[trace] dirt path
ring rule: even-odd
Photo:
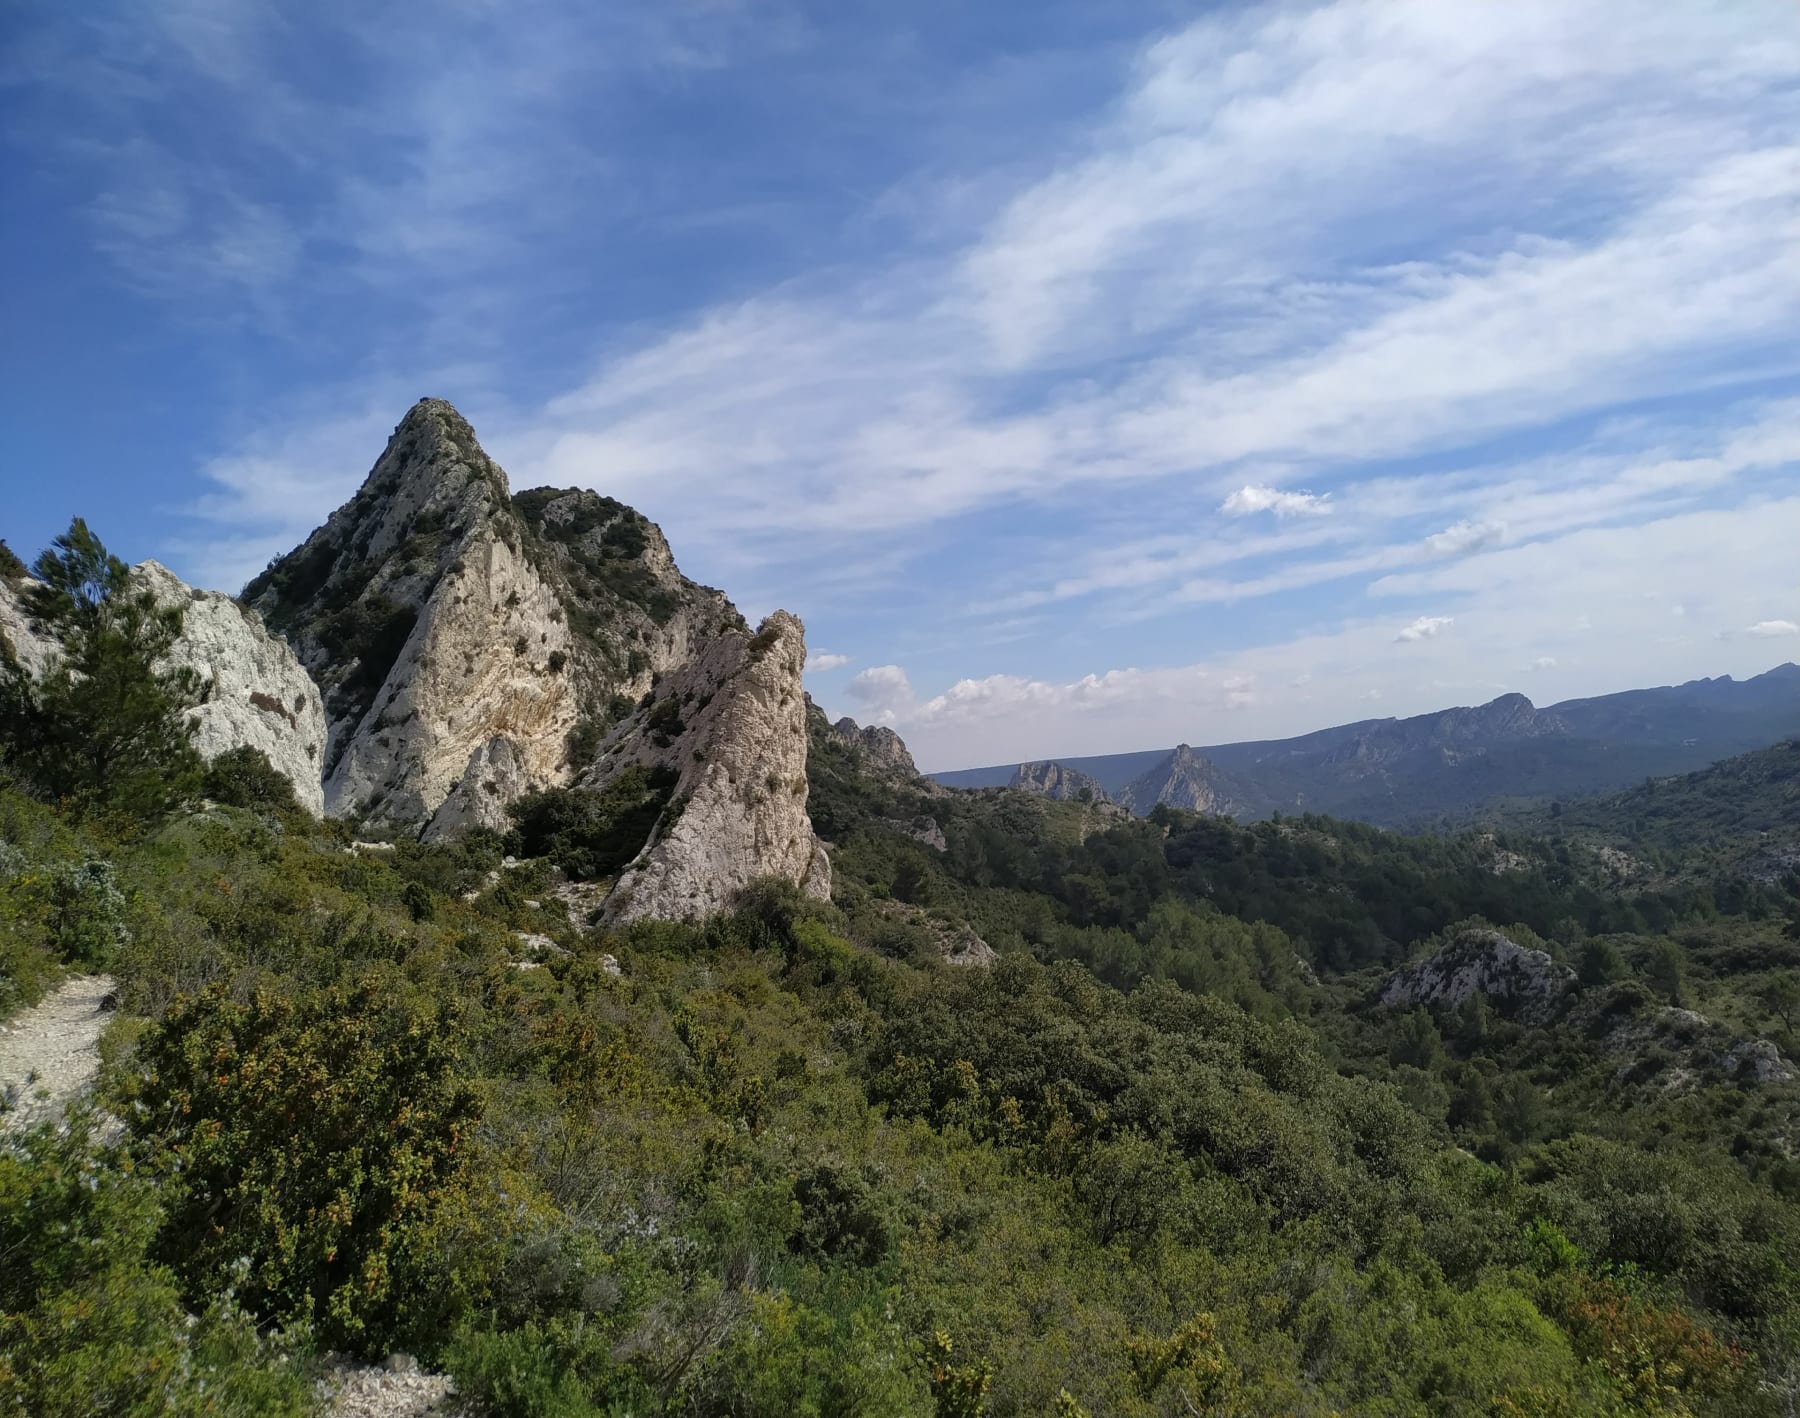
[[[0,1093],[13,1106],[0,1116],[0,1133],[58,1116],[65,1101],[91,1083],[99,1067],[98,1040],[112,1013],[101,1004],[115,989],[112,977],[99,975],[73,977],[35,1006],[0,1023]]]

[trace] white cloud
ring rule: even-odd
[[[825,672],[841,668],[851,663],[851,656],[818,650],[809,652],[805,667],[808,672]]]
[[[1558,664],[1557,658],[1550,656],[1540,656],[1535,658],[1529,663],[1528,668],[1534,672],[1545,671],[1556,668]]]
[[[1800,623],[1783,619],[1767,619],[1755,623],[1744,628],[1740,633],[1747,637],[1761,639],[1800,635]]]
[[[1414,642],[1435,637],[1439,635],[1454,623],[1454,618],[1446,616],[1421,616],[1399,631],[1393,638],[1396,643]]]
[[[1245,485],[1226,498],[1220,505],[1219,510],[1229,516],[1244,516],[1271,510],[1278,517],[1325,514],[1331,510],[1326,497],[1304,492],[1288,492],[1265,486]]]
[[[1503,539],[1506,530],[1503,524],[1462,520],[1440,532],[1427,536],[1424,540],[1425,549],[1434,556],[1448,556],[1461,555],[1493,545]]]
[[[865,713],[872,714],[876,722],[891,723],[912,711],[917,701],[907,673],[899,665],[889,664],[866,669],[853,676],[846,688],[846,693]]]

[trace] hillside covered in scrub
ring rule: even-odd
[[[1800,1085],[1796,1085],[1800,880],[1744,873],[1716,852],[1707,871],[1621,879],[1601,842],[1491,830],[1417,839],[1314,816],[1242,825],[1161,805],[1146,818],[1005,788],[955,793],[919,778],[892,743],[805,710],[807,808],[832,863],[830,901],[770,879],[703,920],[612,922],[596,910],[640,790],[546,789],[518,801],[504,828],[372,842],[353,820],[313,819],[254,754],[215,764],[157,802],[41,795],[32,752],[8,759],[0,789],[0,1013],[32,1003],[65,972],[109,972],[117,995],[94,1095],[54,1125],[9,1131],[0,1158],[0,1406],[29,1413],[308,1413],[319,1355],[417,1356],[479,1412],[503,1415],[763,1415],[1784,1414],[1800,1394]]]

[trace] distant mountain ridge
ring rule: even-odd
[[[1741,682],[1728,676],[1535,707],[1523,694],[1509,693],[1483,705],[1451,708],[1408,718],[1359,721],[1288,739],[1059,759],[933,774],[948,787],[1035,786],[1016,779],[1025,767],[1042,777],[1045,763],[1079,774],[1140,815],[1160,801],[1249,820],[1281,812],[1319,812],[1398,828],[1427,825],[1497,797],[1565,797],[1620,789],[1649,777],[1685,773],[1800,733],[1800,666],[1788,663]],[[1150,788],[1158,778],[1184,782],[1167,790]]]

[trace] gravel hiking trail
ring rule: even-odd
[[[92,1082],[99,1067],[98,1040],[112,1014],[108,999],[115,987],[111,976],[95,975],[71,977],[38,1004],[0,1023],[0,1094],[12,1104],[0,1117],[0,1133],[59,1117],[64,1103]]]

